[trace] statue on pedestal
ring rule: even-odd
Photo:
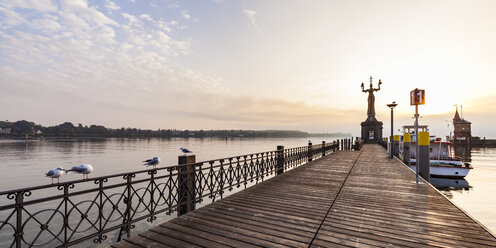
[[[382,122],[378,121],[375,117],[375,99],[374,92],[379,91],[382,83],[380,79],[378,84],[378,88],[374,88],[372,82],[372,77],[370,77],[370,85],[369,89],[364,89],[364,83],[361,84],[362,92],[368,93],[368,100],[367,119],[361,123],[362,129],[362,138],[367,142],[376,142],[380,139],[382,139]]]
[[[372,81],[372,75],[370,78],[370,88],[365,90],[364,87],[364,83],[361,84],[362,92],[367,92],[369,93],[368,98],[368,105],[367,116],[368,116],[367,120],[371,120],[369,121],[375,120],[375,108],[374,104],[375,100],[374,91],[379,91],[382,83],[379,79],[378,88],[373,88]]]

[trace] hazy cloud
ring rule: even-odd
[[[181,15],[182,15],[184,19],[189,20],[191,17],[188,12],[187,10],[183,10],[181,11]]]
[[[57,10],[57,6],[50,0],[5,0],[7,1],[2,1],[0,4],[1,4],[8,8],[12,10],[17,9],[28,9],[35,10],[41,12],[52,12]]]
[[[256,18],[256,14],[258,13],[254,10],[248,9],[244,9],[243,11],[245,15],[246,15],[249,20],[249,26],[254,29],[257,29]]]
[[[109,11],[113,11],[120,10],[120,7],[115,4],[115,3],[110,0],[106,0],[106,7]]]

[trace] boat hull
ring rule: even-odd
[[[452,166],[444,165],[432,165],[431,163],[430,168],[430,175],[433,177],[454,178],[464,178],[469,172],[471,168],[471,167]],[[416,172],[416,167],[417,166],[413,165],[408,166],[414,171]]]

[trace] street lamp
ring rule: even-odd
[[[390,158],[393,158],[393,126],[393,110],[397,105],[395,101],[394,100],[391,104],[387,104],[387,105],[391,110],[391,129],[390,146]]]

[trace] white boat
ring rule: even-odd
[[[442,141],[434,136],[430,136],[430,152],[429,156],[430,162],[430,175],[434,177],[457,178],[464,178],[473,168],[467,163],[463,163],[461,157],[454,156],[451,151],[452,142]],[[412,124],[407,126],[403,126],[403,133],[411,133],[410,156],[410,162],[409,167],[416,172],[416,143],[414,127]],[[429,131],[427,125],[419,125],[418,129],[420,133]],[[403,146],[403,142],[400,142],[400,156],[403,157],[402,151]]]

